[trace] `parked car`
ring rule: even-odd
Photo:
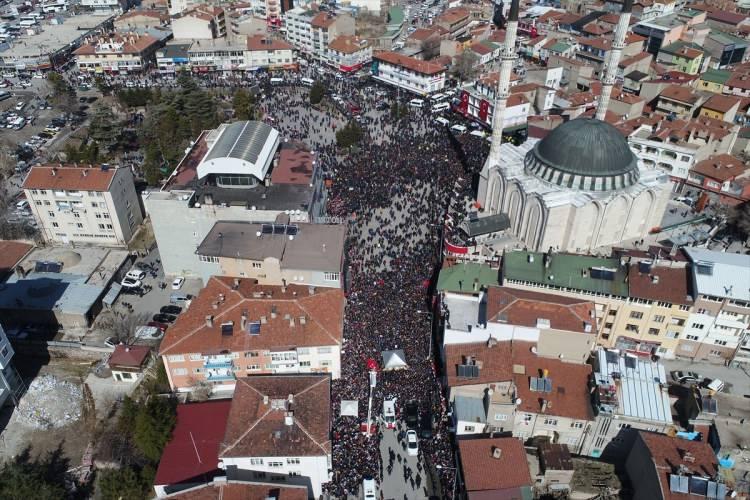
[[[407,452],[409,456],[418,456],[418,439],[416,431],[412,430],[408,430],[406,435],[407,439]]]
[[[160,313],[166,314],[177,315],[181,313],[182,309],[181,307],[174,305],[167,305],[162,307],[161,306]]]
[[[144,271],[133,269],[132,269],[126,274],[126,278],[129,278],[135,280],[142,280],[146,277],[146,273]]]
[[[705,388],[715,392],[721,392],[723,389],[725,384],[722,380],[718,379],[705,378],[700,385]]]
[[[172,289],[175,290],[180,290],[182,287],[184,283],[185,279],[184,277],[178,277],[173,280],[172,285]]]
[[[408,429],[416,430],[418,426],[419,415],[419,411],[417,402],[412,400],[406,403],[405,410],[405,418]]]
[[[155,327],[161,329],[164,333],[168,328],[169,324],[153,321],[147,322],[147,326]]]
[[[154,326],[140,326],[136,328],[135,335],[135,339],[148,340],[157,340],[162,338],[164,334],[163,330]]]
[[[431,439],[433,431],[433,421],[432,417],[431,412],[427,411],[423,412],[420,418],[419,434],[422,439]]]
[[[161,323],[172,323],[176,320],[176,316],[170,314],[160,313],[159,314],[155,314],[152,318],[153,321]]]
[[[698,374],[694,372],[673,371],[669,373],[673,380],[681,384],[696,384],[700,382],[703,378]]]
[[[135,279],[128,277],[126,277],[122,282],[121,284],[123,288],[137,288],[141,287],[142,284],[140,280]]]

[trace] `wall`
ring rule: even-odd
[[[272,482],[277,482],[281,484],[301,484],[308,485],[312,491],[308,491],[308,495],[312,494],[315,499],[322,495],[322,484],[329,481],[328,470],[331,463],[331,456],[312,456],[310,457],[253,457],[257,460],[262,460],[262,464],[257,464],[249,457],[219,457],[225,469],[236,467],[241,470],[236,473],[241,475],[245,471],[253,471],[253,477],[257,480],[271,479]],[[282,464],[278,467],[272,467],[267,464],[276,462]],[[288,463],[289,459],[300,462],[296,464]],[[298,476],[288,476],[291,472],[298,473]],[[274,476],[278,479],[273,480]]]

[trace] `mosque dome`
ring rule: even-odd
[[[525,158],[525,167],[528,172],[543,180],[560,186],[590,191],[609,191],[629,187],[638,182],[639,174],[637,159],[631,150],[624,136],[613,126],[603,121],[587,118],[582,118],[569,121],[559,126],[535,145]]]

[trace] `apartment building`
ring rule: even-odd
[[[690,171],[686,184],[692,188],[698,188],[699,192],[707,193],[711,201],[725,205],[734,206],[750,199],[750,183],[747,182],[750,177],[750,166],[745,162],[731,155],[725,154],[712,156],[696,164]]]
[[[446,69],[439,64],[421,60],[390,51],[382,51],[373,54],[372,77],[382,82],[414,93],[422,96],[441,91],[445,87]]]
[[[282,40],[268,37],[264,35],[247,36],[247,47],[244,53],[245,59],[244,65],[246,69],[252,71],[260,69],[274,70],[285,69],[297,69],[297,64],[293,46]]]
[[[578,37],[576,47],[575,55],[578,60],[590,65],[594,68],[594,74],[599,75],[604,68],[604,64],[607,59],[612,48],[612,38],[604,37],[588,38]],[[625,58],[633,56],[642,52],[645,38],[636,34],[630,33],[626,36],[625,42],[625,46],[622,50],[622,57]]]
[[[109,16],[123,12],[128,4],[128,2],[119,0],[81,0],[80,4],[82,7],[91,9],[96,14],[103,16]]]
[[[48,244],[90,244],[102,246],[126,246],[140,225],[143,219],[131,169],[103,164],[99,167],[71,165],[51,165],[32,166],[22,186],[42,236]]]
[[[704,66],[704,53],[700,45],[690,42],[678,41],[660,48],[656,60],[669,68],[685,73],[693,75],[700,73]]]
[[[167,331],[161,345],[159,354],[162,358],[173,390],[187,392],[207,384],[214,392],[225,393],[233,391],[238,378],[266,374],[327,373],[338,379],[340,372],[340,358],[343,330],[344,292],[339,288],[325,288],[292,284],[284,286],[259,285],[254,279],[223,277],[216,276],[209,279],[207,285],[192,301],[190,306]]]
[[[481,77],[462,88],[456,109],[466,117],[477,121],[486,127],[492,128],[495,97],[499,72],[494,72]],[[507,100],[505,112],[503,119],[503,131],[509,133],[526,127],[529,114],[532,114],[531,102],[522,92],[514,92],[514,86],[511,86],[511,94]]]
[[[155,60],[155,52],[163,44],[160,40],[148,34],[130,33],[113,33],[96,38],[89,38],[77,49],[73,53],[78,70],[82,72],[95,73],[101,72],[119,74],[126,74],[146,70]]]
[[[22,391],[23,385],[21,378],[13,366],[12,359],[14,355],[14,351],[3,329],[2,325],[0,325],[0,408],[7,404],[15,404]]]
[[[538,291],[593,301],[595,305],[597,344],[622,350],[645,357],[655,354],[667,358],[675,357],[679,340],[692,309],[692,300],[688,293],[688,275],[680,255],[669,255],[669,250],[652,248],[641,256],[622,254],[607,258],[570,254],[549,253],[545,254],[520,251],[507,252],[503,259],[503,286]]]
[[[237,382],[237,389],[232,399],[223,440],[219,447],[219,467],[227,471],[227,479],[252,479],[256,481],[268,481],[285,485],[306,485],[308,498],[321,498],[323,484],[330,481],[332,468],[331,413],[331,389],[330,377],[325,375],[298,375],[294,376],[265,376],[240,378]]]
[[[372,58],[372,49],[368,41],[352,35],[342,35],[332,40],[329,44],[326,58],[328,63],[335,69],[344,73],[355,72],[371,62]]]
[[[457,38],[465,34],[471,21],[471,13],[468,9],[461,7],[454,7],[446,10],[434,19],[434,24],[443,28],[448,31],[450,38]]]
[[[301,7],[297,7],[288,11],[284,15],[285,26],[287,30],[286,38],[296,49],[307,56],[328,63],[328,53],[330,43],[342,35],[355,36],[355,25],[354,18],[344,13],[337,14],[329,12],[316,12]]]
[[[227,33],[225,13],[223,8],[206,4],[202,4],[194,7],[175,16],[171,23],[174,39],[180,39],[207,40],[225,37]]]
[[[593,389],[591,401],[596,418],[581,450],[582,454],[610,461],[623,460],[632,447],[638,429],[647,431],[664,433],[673,425],[667,375],[663,364],[615,350],[598,348],[592,359],[593,370],[591,384]]]
[[[164,26],[170,23],[170,17],[163,11],[154,9],[132,9],[127,12],[117,17],[113,22],[115,30],[120,31],[127,31],[135,29],[145,29]]]
[[[655,109],[659,112],[663,113],[672,117],[687,118],[692,117],[697,110],[707,98],[698,93],[691,88],[678,85],[669,85],[659,94]]]
[[[695,248],[686,248],[685,252],[691,261],[691,274],[692,286],[696,297],[694,307],[686,322],[686,326],[677,351],[679,357],[714,363],[729,364],[738,352],[737,362],[742,363],[747,362],[743,352],[739,347],[744,345],[750,323],[750,290],[747,285],[750,281],[750,256],[746,255],[718,252]]]
[[[204,73],[212,71],[233,71],[245,69],[245,55],[247,48],[245,43],[240,39],[223,37],[225,38],[198,40],[193,41],[188,50],[188,58],[189,64],[194,71],[200,73]]]
[[[720,94],[724,93],[724,87],[726,83],[731,77],[732,73],[727,70],[709,69],[700,75],[696,83],[696,88],[699,90],[705,90],[716,94]]]

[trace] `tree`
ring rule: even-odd
[[[453,74],[463,81],[470,81],[477,75],[477,68],[476,66],[478,58],[474,52],[469,50],[464,50],[455,60],[453,65],[452,72]]]
[[[8,500],[24,500],[32,498],[36,500],[56,500],[66,497],[65,483],[66,471],[69,466],[68,461],[63,457],[62,450],[58,447],[55,451],[51,452],[43,459],[30,460],[30,449],[26,449],[12,460],[4,463],[0,469],[0,498]]]
[[[325,94],[326,88],[322,82],[315,81],[311,87],[309,96],[311,105],[315,105],[319,104],[322,100]]]
[[[147,459],[157,463],[160,458],[163,448],[169,440],[176,420],[176,406],[174,400],[154,396],[149,399],[147,403],[140,405],[135,420],[133,436],[135,444]]]
[[[131,499],[138,500],[143,499],[150,495],[150,483],[144,482],[144,478],[136,469],[129,467],[118,469],[110,469],[104,470],[99,473],[97,490],[102,500],[116,500]]]
[[[255,99],[247,90],[240,88],[235,93],[233,99],[233,105],[235,113],[235,117],[239,120],[253,120],[256,118]]]
[[[110,107],[103,105],[98,105],[95,109],[89,127],[89,138],[97,143],[97,155],[99,147],[103,148],[105,151],[109,151],[115,147],[119,140],[121,131],[119,123]]]
[[[137,329],[150,321],[150,317],[148,313],[120,314],[111,312],[105,321],[101,323],[101,328],[108,331],[121,342],[131,344],[135,339]]]
[[[352,120],[348,122],[346,126],[340,130],[336,132],[336,138],[338,146],[344,148],[348,148],[360,142],[364,133],[358,123]]]

